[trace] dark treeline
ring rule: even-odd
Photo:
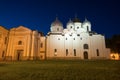
[[[106,41],[106,47],[111,49],[111,52],[119,53],[120,55],[120,34],[118,35],[114,35],[110,38],[107,38]]]

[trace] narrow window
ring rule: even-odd
[[[57,52],[57,49],[54,49],[54,52]]]
[[[88,44],[85,44],[83,45],[84,49],[89,49]]]
[[[2,34],[0,32],[0,38],[2,38]]]
[[[89,27],[87,25],[87,31],[89,31]]]
[[[97,56],[99,56],[99,50],[97,48],[96,51]]]
[[[68,54],[68,49],[66,49],[66,57]]]
[[[4,57],[4,50],[2,53],[2,57]]]
[[[54,56],[57,56],[57,49],[54,49]]]
[[[60,40],[60,38],[57,39]]]
[[[18,41],[18,45],[22,45],[22,41]]]
[[[89,35],[92,36],[91,32]]]
[[[59,31],[59,28],[57,28],[57,31]]]
[[[79,39],[82,40],[82,38]]]
[[[40,45],[41,49],[43,47],[43,43],[41,43]]]
[[[61,35],[64,36],[64,34]]]
[[[43,56],[41,54],[40,58],[43,59]]]
[[[83,26],[80,27],[83,28]]]
[[[74,56],[76,56],[76,49],[74,49]]]
[[[67,41],[67,38],[66,39]]]
[[[77,36],[80,36],[80,34],[77,34]]]
[[[8,43],[7,42],[7,37],[5,37],[5,41],[4,44]]]

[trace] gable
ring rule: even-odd
[[[2,26],[0,26],[0,32],[7,33],[9,31],[6,29]]]
[[[17,31],[32,31],[28,28],[23,26],[20,26],[15,29]]]

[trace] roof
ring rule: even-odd
[[[57,17],[56,16],[56,20],[53,22],[52,22],[51,26],[56,26],[54,25],[63,26],[63,24],[59,21]]]

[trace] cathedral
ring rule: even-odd
[[[110,53],[110,49],[106,48],[105,43],[105,37],[102,35],[92,31],[91,28],[91,22],[86,19],[82,22],[77,18],[76,18],[72,20],[70,19],[66,25],[66,28],[64,28],[62,22],[57,18],[52,22],[50,28],[50,30],[46,36],[44,36],[42,32],[39,32],[35,30],[28,29],[28,28],[24,26],[20,26],[12,28],[9,30],[2,26],[0,26],[0,61],[3,60],[36,60],[55,59],[82,59],[80,60],[87,59],[109,59]]]

